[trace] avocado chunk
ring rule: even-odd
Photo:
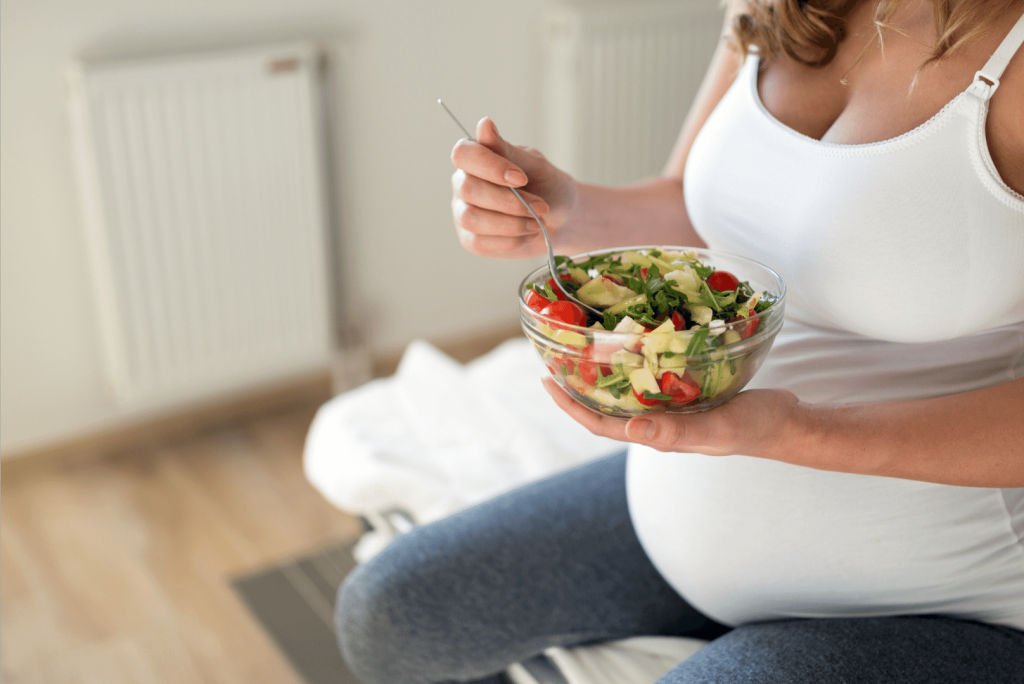
[[[630,288],[619,285],[609,278],[603,276],[599,276],[582,285],[577,292],[577,297],[586,304],[593,307],[608,308],[636,296]]]

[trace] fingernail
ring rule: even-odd
[[[655,425],[653,421],[645,419],[633,419],[629,425],[629,437],[636,439],[650,439],[654,437],[655,431]]]
[[[523,172],[516,169],[510,169],[505,172],[504,177],[506,182],[515,187],[521,186],[527,184],[527,177]]]
[[[542,201],[536,201],[530,203],[530,207],[539,215],[543,215],[547,213],[548,209],[548,205]]]

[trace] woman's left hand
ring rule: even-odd
[[[742,392],[719,407],[703,412],[688,414],[651,413],[625,420],[597,413],[580,404],[550,378],[545,378],[542,383],[561,409],[594,434],[618,440],[637,443],[662,451],[725,455],[737,454],[772,457],[792,430],[797,429],[806,412],[794,394],[784,390],[752,390]]]

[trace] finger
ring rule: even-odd
[[[453,196],[469,204],[494,211],[515,216],[529,217],[530,215],[526,208],[506,186],[500,186],[468,174],[464,171],[458,169],[452,176]],[[541,198],[531,193],[520,190],[520,195],[540,217],[544,215],[549,211],[549,205]]]
[[[534,235],[539,233],[539,228],[533,220],[525,217],[514,216],[481,208],[457,199],[452,199],[452,212],[457,226],[472,233],[483,236],[510,237],[522,237]]]
[[[626,442],[625,421],[590,410],[576,401],[551,378],[543,378],[542,383],[557,405],[571,417],[595,435]]]
[[[711,455],[722,455],[738,453],[754,455],[778,437],[787,417],[798,401],[793,393],[777,390],[750,390],[739,394],[715,409],[691,414],[648,414],[631,419],[624,430],[629,439],[666,451],[696,452]]]
[[[455,166],[469,174],[499,185],[507,187],[519,187],[527,184],[528,180],[522,169],[501,155],[481,144],[464,139],[455,144],[451,157],[452,161]]]
[[[504,237],[480,235],[467,231],[456,225],[456,230],[459,241],[466,250],[476,255],[502,259],[515,259],[538,254],[544,248],[537,245],[537,238],[523,237]]]
[[[482,145],[493,151],[517,166],[529,175],[538,168],[538,164],[546,162],[546,158],[540,151],[533,148],[510,144],[501,137],[494,122],[488,117],[484,117],[477,125],[477,141]]]
[[[683,451],[698,450],[714,442],[710,437],[711,429],[710,423],[717,422],[717,416],[712,412],[685,415],[673,414],[649,414],[632,418],[626,425],[625,432],[630,441],[639,442],[660,450],[671,451]]]
[[[476,132],[476,139],[479,143],[492,150],[503,157],[508,157],[512,146],[504,140],[498,131],[496,124],[488,117],[484,117],[478,122]]]

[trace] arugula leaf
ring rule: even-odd
[[[692,269],[702,280],[706,280],[714,271],[714,268],[701,264],[697,259],[691,259],[693,260],[688,260]]]
[[[656,400],[669,401],[675,398],[671,395],[660,393],[653,393],[646,390],[643,394],[643,398],[649,400]]]
[[[608,375],[602,375],[600,367],[598,370],[600,376],[595,383],[595,387],[599,388],[608,386],[614,384],[616,384],[625,377],[621,371],[614,371]]]
[[[707,346],[706,341],[710,330],[706,327],[702,327],[696,331],[690,341],[685,352],[685,355],[692,356],[699,354]]]
[[[538,293],[546,299],[552,302],[558,301],[558,298],[554,291],[552,287],[549,283],[545,282],[543,286],[543,290],[538,292]],[[535,289],[536,292],[536,286]]]
[[[765,295],[755,306],[754,309],[756,313],[760,313],[764,311],[776,302],[776,298],[769,295]]]
[[[707,283],[702,281],[700,285],[701,288],[700,293],[701,299],[704,303],[706,305],[716,312],[721,312],[721,307],[719,304],[717,299],[710,288]]]

